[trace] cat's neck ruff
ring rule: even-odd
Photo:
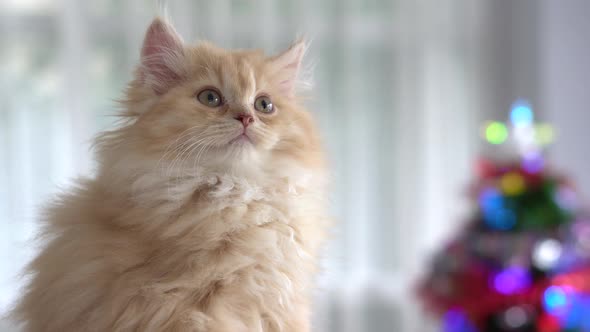
[[[289,172],[285,170],[270,173],[256,172],[258,173],[226,172],[213,171],[203,168],[196,168],[179,175],[169,175],[150,172],[136,178],[132,185],[132,193],[137,194],[143,191],[150,192],[164,190],[170,194],[170,200],[183,199],[191,195],[198,190],[204,190],[216,197],[226,196],[239,191],[244,193],[244,198],[257,196],[256,192],[297,193],[298,189],[311,187],[314,176],[313,172],[307,170],[291,168]]]

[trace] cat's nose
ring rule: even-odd
[[[252,115],[244,113],[241,113],[236,116],[233,118],[243,123],[244,128],[248,127],[250,124],[254,122],[254,118]]]

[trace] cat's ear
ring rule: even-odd
[[[151,87],[156,94],[162,94],[182,79],[185,73],[184,68],[184,44],[182,38],[175,30],[173,26],[161,18],[157,17],[152,22],[146,32],[141,52],[141,58],[140,77],[147,86]]]
[[[299,78],[303,59],[308,47],[308,43],[304,40],[299,40],[292,45],[284,52],[271,58],[271,65],[273,69],[273,74],[277,81],[281,92],[288,97],[293,97],[295,93],[295,89]]]

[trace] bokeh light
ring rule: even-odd
[[[583,220],[578,220],[572,228],[573,235],[575,239],[575,244],[580,254],[586,256],[590,256],[590,220],[586,220],[582,219]]]
[[[506,125],[501,122],[490,122],[485,128],[485,136],[487,141],[491,144],[498,145],[503,143],[507,140],[509,133]]]
[[[547,312],[554,314],[562,312],[567,308],[568,304],[568,295],[566,291],[563,287],[557,286],[549,286],[545,291],[543,297],[543,303],[545,308]]]
[[[534,148],[537,146],[535,132],[535,128],[532,126],[517,126],[513,127],[512,134],[514,138],[515,143],[521,150]]]
[[[539,124],[535,126],[535,141],[538,145],[543,146],[549,145],[550,144],[554,141],[555,137],[555,131],[552,125],[548,124]]]
[[[517,329],[521,328],[529,323],[530,323],[530,318],[528,313],[523,307],[519,306],[515,306],[510,308],[504,313],[503,317],[504,323],[508,328],[513,329]]]
[[[443,332],[478,332],[474,325],[470,322],[468,318],[464,312],[459,310],[450,310],[443,316]]]
[[[560,186],[558,190],[555,192],[554,197],[555,200],[561,208],[571,212],[575,211],[578,207],[578,200],[576,192],[571,188],[567,186]]]
[[[540,173],[544,168],[545,164],[545,161],[541,153],[537,151],[534,151],[527,153],[523,156],[522,165],[523,169],[530,174]]]
[[[479,198],[479,202],[484,221],[489,228],[497,230],[511,230],[516,224],[517,219],[515,213],[505,205],[505,201],[501,193],[496,188],[490,187],[482,191]]]
[[[542,270],[548,270],[553,268],[557,265],[558,261],[561,256],[562,252],[562,246],[560,242],[554,239],[544,239],[537,242],[533,248],[532,259],[534,265],[538,268]]]
[[[479,198],[479,203],[482,210],[486,210],[495,209],[501,208],[503,204],[503,199],[501,194],[495,187],[489,187],[481,191]]]
[[[556,332],[560,331],[561,325],[557,317],[547,314],[543,314],[545,315],[540,316],[537,321],[537,328],[540,330],[537,332]]]
[[[494,289],[500,293],[505,295],[509,295],[517,293],[527,289],[531,285],[532,281],[531,276],[528,272],[528,270],[522,267],[517,266],[513,267],[510,267],[500,272],[494,277],[493,281],[493,285]]]
[[[533,122],[533,111],[531,105],[527,101],[523,100],[517,100],[512,106],[510,116],[511,123],[515,126],[522,126],[531,125]]]
[[[484,215],[485,222],[491,229],[507,231],[512,229],[516,226],[517,220],[516,214],[511,210],[503,207],[496,210],[486,211]]]
[[[502,176],[500,180],[500,185],[502,190],[506,195],[513,196],[521,194],[525,191],[526,187],[526,183],[524,177],[518,173],[514,172],[510,172]]]

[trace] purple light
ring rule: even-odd
[[[554,198],[560,207],[566,210],[573,211],[577,208],[577,196],[574,190],[565,186],[561,186],[557,191]]]
[[[576,240],[578,247],[586,257],[590,252],[590,221],[582,219],[583,220],[579,220],[572,226],[571,231]]]
[[[538,152],[532,152],[524,156],[522,163],[522,168],[527,172],[533,174],[541,172],[543,170],[545,162],[543,156]]]
[[[456,309],[452,309],[447,312],[444,316],[443,321],[443,332],[477,332],[476,328],[473,325],[463,311],[458,310]]]
[[[517,293],[523,291],[531,285],[531,277],[527,270],[521,267],[510,267],[500,272],[494,277],[493,284],[494,289],[500,293],[505,295],[509,295]]]

